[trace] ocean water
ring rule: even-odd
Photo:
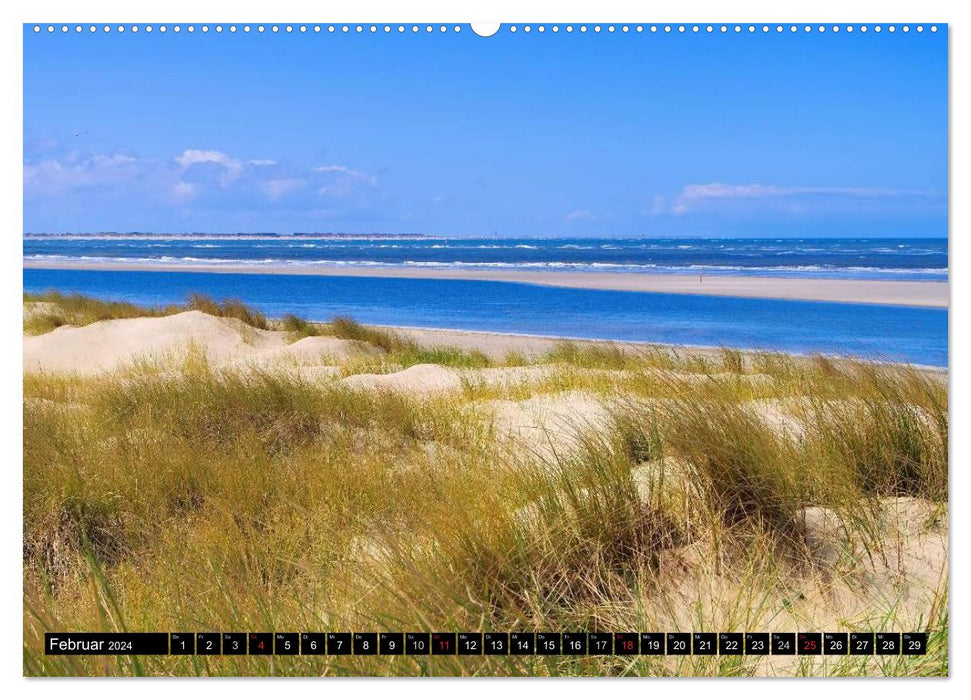
[[[54,270],[28,268],[23,271],[25,292],[39,292],[50,289],[151,305],[181,302],[193,291],[219,298],[237,297],[275,318],[291,312],[315,321],[325,321],[337,315],[349,315],[365,323],[648,342],[849,355],[943,367],[948,365],[948,311],[942,309],[555,288],[524,284],[457,280],[399,279],[269,274],[134,271]]]
[[[23,241],[24,261],[75,261],[212,265],[368,267],[393,267],[605,271],[660,274],[708,274],[877,279],[947,280],[948,271],[947,239],[701,239],[595,238],[578,239],[520,238],[328,238],[308,235],[288,236],[198,235],[154,235],[27,235]]]

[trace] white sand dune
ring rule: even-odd
[[[280,356],[302,362],[319,362],[321,358],[334,359],[346,359],[355,355],[366,354],[379,354],[379,350],[373,346],[363,342],[324,336],[314,336],[301,339],[284,347],[280,352]]]
[[[193,351],[203,354],[211,367],[262,368],[273,366],[326,366],[328,361],[339,361],[358,355],[373,354],[380,351],[364,343],[330,337],[309,337],[290,344],[287,333],[255,329],[237,320],[212,316],[199,311],[189,311],[169,316],[99,321],[82,327],[63,326],[45,334],[23,337],[24,370],[61,373],[94,374],[116,370],[138,361],[167,362],[184,358]]]
[[[354,389],[386,391],[393,391],[413,395],[425,395],[460,391],[463,387],[461,375],[456,371],[435,364],[419,364],[398,372],[383,374],[360,374],[348,376],[341,380],[343,384]]]
[[[212,362],[221,364],[258,349],[265,349],[283,344],[283,340],[270,333],[254,329],[238,321],[214,317],[198,311],[190,311],[170,316],[100,321],[83,327],[60,327],[47,334],[23,338],[24,370],[90,374],[113,370],[138,360],[166,360],[177,354],[187,353],[193,345]]]
[[[356,357],[377,355],[384,352],[368,343],[325,336],[313,336],[301,339],[291,344],[271,347],[256,351],[251,355],[243,354],[232,364],[236,368],[243,369],[247,368],[278,371],[285,370],[295,370],[298,375],[308,378],[316,376],[332,377],[340,373],[336,365]]]
[[[518,353],[530,358],[534,358],[555,349],[562,339],[540,336],[497,333],[482,331],[472,331],[394,327],[393,330],[408,339],[427,347],[448,347],[466,351],[480,352],[494,360],[502,360],[508,353]]]
[[[804,423],[793,412],[798,404],[798,400],[762,399],[749,402],[747,407],[771,430],[781,437],[787,437],[797,441],[805,438],[806,430]]]
[[[604,431],[612,422],[609,411],[602,401],[593,394],[576,391],[545,395],[538,395],[522,401],[500,400],[477,402],[476,407],[490,417],[493,429],[499,439],[507,440],[518,446],[526,449],[527,453],[547,459],[575,452],[582,446],[585,435]]]
[[[420,395],[443,394],[458,392],[466,388],[507,390],[527,383],[541,381],[554,373],[555,366],[496,367],[471,370],[457,370],[433,364],[421,364],[393,373],[364,373],[347,376],[342,383],[355,389],[385,391]]]
[[[475,400],[474,393],[464,398],[471,415],[484,421],[482,431],[514,468],[573,469],[588,440],[614,439],[612,408],[651,408],[663,413],[704,394],[696,390],[705,383],[749,383],[754,390],[771,389],[778,382],[766,374],[705,373],[646,368],[635,371],[582,368],[553,364],[462,370],[424,363],[388,374],[364,373],[338,378],[360,357],[380,356],[383,351],[366,343],[325,336],[308,337],[292,343],[288,333],[255,329],[238,321],[191,311],[171,316],[104,321],[81,327],[62,327],[43,335],[23,338],[24,370],[89,375],[119,370],[140,360],[168,362],[198,351],[213,368],[284,372],[305,381],[371,391],[392,391],[415,398],[461,393],[466,387],[496,389],[523,397],[522,388],[576,372],[606,380],[635,378],[640,374],[683,385],[682,391],[652,396],[614,394],[609,381],[599,383],[608,398],[584,390],[536,394],[554,383],[532,388],[530,399]],[[912,498],[873,498],[869,504],[882,519],[865,542],[850,515],[824,504],[801,509],[795,534],[810,556],[803,568],[792,568],[780,585],[781,606],[766,605],[765,588],[740,585],[745,579],[731,567],[693,510],[701,477],[689,463],[670,455],[632,465],[631,479],[644,506],[667,502],[686,513],[686,542],[658,553],[659,584],[633,605],[647,611],[662,610],[670,629],[694,630],[699,619],[732,620],[741,628],[792,631],[811,629],[867,629],[874,625],[874,611],[894,610],[891,628],[921,630],[946,580],[948,568],[947,512],[943,505]],[[781,398],[756,398],[739,404],[781,438],[798,441],[812,435],[815,410],[855,416],[859,399],[815,399],[784,394]],[[553,348],[553,339],[446,331],[410,331],[411,338],[429,343],[482,351],[499,358],[512,351],[534,356]],[[389,557],[379,533],[364,533],[350,544],[349,559],[372,568]],[[416,465],[462,465],[466,453],[445,442],[422,441],[424,456]],[[82,413],[94,409],[80,404],[28,397],[23,406],[34,414]],[[540,501],[532,501],[514,511],[519,524],[543,534]],[[761,657],[758,673],[793,673],[799,657]],[[118,452],[118,438],[113,436],[93,449]],[[934,429],[932,418],[916,410],[915,415]],[[361,439],[387,440],[374,430]],[[174,367],[164,370],[172,376],[181,376]],[[947,379],[946,371],[927,375]]]

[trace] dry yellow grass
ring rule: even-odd
[[[134,369],[92,377],[32,373],[24,376],[24,673],[31,675],[605,675],[941,675],[947,673],[947,389],[937,380],[911,368],[725,351],[720,358],[563,345],[545,358],[509,358],[515,369],[537,364],[549,370],[494,383],[474,373],[491,362],[474,354],[422,347],[343,320],[329,328],[297,321],[285,328],[296,337],[332,332],[384,348],[380,361],[390,370],[432,361],[469,372],[458,391],[425,394],[347,387],[339,377],[366,371],[373,360],[345,360],[332,380],[312,380],[284,371],[214,370],[193,354],[163,372]],[[73,658],[42,655],[45,630],[280,631],[537,631],[928,630],[932,639],[926,657],[709,658],[703,657],[211,657]],[[549,448],[532,449],[496,421],[496,401],[534,411]],[[573,424],[552,421],[539,409],[574,407],[578,395],[601,405],[606,419],[577,414]]]

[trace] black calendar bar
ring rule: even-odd
[[[45,633],[45,655],[169,655],[169,633],[69,633]]]
[[[408,632],[302,632],[62,633],[45,633],[45,655],[306,655],[389,655],[412,656],[437,655],[479,656],[484,655],[678,655],[749,655],[923,655],[927,654],[928,634],[921,632],[803,632],[799,633],[731,632],[716,633],[704,632],[542,632]]]

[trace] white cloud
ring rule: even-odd
[[[376,178],[360,171],[354,170],[342,165],[325,165],[315,167],[313,171],[320,173],[331,173],[340,175],[344,175],[351,178],[365,180],[372,184],[376,184]]]
[[[305,184],[304,180],[297,178],[282,178],[278,179],[274,179],[263,182],[260,186],[263,191],[271,201],[277,201],[285,196],[298,190]]]
[[[785,186],[758,184],[727,184],[714,182],[706,184],[693,184],[685,186],[672,205],[670,212],[674,214],[684,214],[707,202],[722,200],[744,200],[812,196],[828,196],[848,198],[881,198],[911,196],[932,196],[937,193],[922,191],[915,191],[881,188],[811,186]],[[656,205],[660,198],[655,198]]]
[[[150,163],[125,154],[107,154],[95,153],[83,154],[75,152],[58,159],[48,159],[34,163],[25,163],[23,167],[24,188],[27,195],[50,195],[74,189],[103,186],[120,186],[136,178]]]
[[[200,206],[208,211],[234,211],[278,205],[301,211],[334,211],[344,215],[368,211],[384,211],[387,207],[387,197],[374,176],[343,165],[322,165],[316,168],[293,162],[280,162],[270,159],[243,159],[215,149],[188,149],[161,159],[147,159],[123,153],[69,153],[32,159],[27,155],[23,161],[24,201],[36,202],[79,194],[91,207],[97,196],[100,206],[110,207],[113,202],[141,202],[146,206],[178,206],[184,210]]]
[[[178,200],[182,201],[190,199],[196,194],[196,187],[194,184],[181,181],[173,185],[171,191],[173,196]]]
[[[334,199],[344,199],[365,197],[369,191],[373,191],[377,186],[377,178],[361,171],[355,170],[343,165],[323,165],[313,168],[317,187],[316,192],[321,196]]]
[[[569,213],[564,217],[564,221],[568,222],[581,221],[597,221],[597,216],[587,209],[577,209]]]
[[[225,169],[220,178],[220,183],[225,187],[238,178],[243,168],[243,163],[220,151],[214,150],[206,150],[188,149],[174,159],[185,171],[197,164],[216,164]]]
[[[222,152],[214,150],[209,150],[187,149],[180,155],[175,157],[175,161],[184,168],[189,168],[192,164],[214,162],[229,167],[235,168],[240,166],[239,161]]]
[[[95,154],[90,157],[90,162],[98,167],[105,167],[110,168],[121,167],[136,163],[137,159],[135,157],[121,154],[108,155],[104,154]]]

